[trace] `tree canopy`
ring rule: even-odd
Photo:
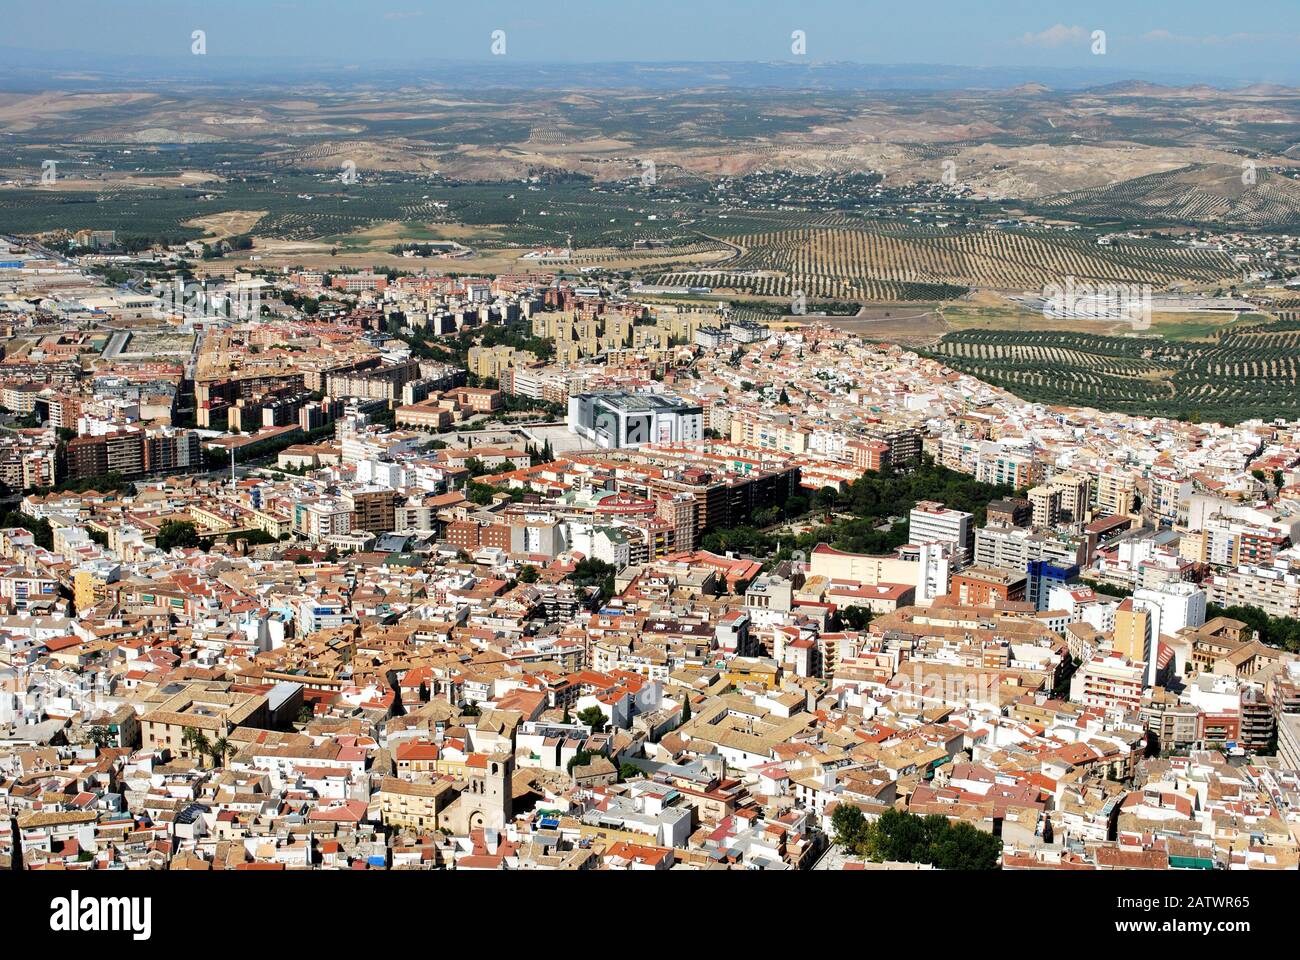
[[[888,810],[874,821],[868,821],[859,808],[850,804],[840,804],[831,817],[835,841],[851,853],[878,862],[925,863],[944,870],[990,870],[999,868],[1002,844],[1000,839],[965,822],[952,822],[937,813],[923,817],[897,810]]]
[[[162,524],[156,537],[156,546],[163,551],[169,551],[176,547],[185,548],[191,548],[197,546],[200,542],[195,524],[189,521],[167,521]]]
[[[982,526],[989,501],[1014,494],[1012,487],[988,484],[936,464],[927,457],[911,469],[867,472],[840,492],[826,486],[813,495],[814,505],[828,514],[828,521],[793,537],[779,538],[750,524],[709,531],[701,540],[701,548],[720,553],[731,551],[745,555],[786,559],[795,548],[806,552],[821,543],[850,552],[873,554],[889,553],[908,542],[908,514],[919,500],[935,500],[947,507],[972,513],[974,526]],[[795,499],[799,508],[807,509],[807,499],[793,497],[784,505],[785,516],[795,516]],[[765,527],[773,520],[770,511],[755,513],[754,522]]]
[[[603,711],[598,707],[593,705],[581,711],[577,714],[577,720],[581,723],[591,728],[594,733],[602,733],[607,723],[607,719]]]

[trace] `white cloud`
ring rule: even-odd
[[[1239,32],[1234,34],[1197,36],[1179,34],[1163,29],[1156,29],[1143,34],[1139,39],[1143,41],[1175,43],[1189,45],[1223,45],[1285,40],[1294,42],[1297,38],[1291,35],[1273,33],[1269,34]]]
[[[1079,25],[1069,26],[1058,23],[1038,33],[1025,33],[1020,39],[1020,43],[1027,46],[1058,47],[1067,43],[1084,42],[1090,38],[1090,33]]]

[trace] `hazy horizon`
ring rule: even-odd
[[[0,90],[17,93],[49,89],[82,90],[201,84],[217,88],[260,87],[282,83],[323,88],[372,88],[379,90],[430,85],[452,89],[642,89],[660,91],[695,88],[763,87],[851,92],[930,91],[999,91],[1038,83],[1051,91],[1072,92],[1135,82],[1170,87],[1206,86],[1228,90],[1260,85],[1300,90],[1300,75],[1284,80],[1138,70],[1100,70],[1023,66],[984,66],[951,63],[836,61],[793,62],[753,60],[679,61],[610,60],[563,64],[517,58],[503,62],[444,59],[435,64],[397,61],[370,64],[322,63],[319,58],[229,58],[220,62],[139,57],[128,66],[92,63],[82,58],[65,65],[45,54],[40,65],[24,62],[20,52],[0,46]]]
[[[1274,0],[1251,4],[1247,15],[1206,0],[1133,4],[1106,0],[1090,3],[1015,0],[977,5],[952,0],[927,3],[922,30],[917,27],[917,9],[839,0],[764,0],[706,5],[681,0],[631,0],[616,5],[579,0],[539,16],[536,5],[518,0],[495,0],[471,6],[413,0],[378,0],[363,7],[350,0],[261,4],[237,0],[218,6],[188,1],[123,0],[106,19],[102,2],[70,0],[60,5],[56,30],[47,7],[31,6],[7,11],[0,81],[20,86],[98,77],[227,81],[327,75],[338,70],[337,81],[411,71],[443,72],[454,66],[472,65],[466,86],[514,71],[601,65],[784,65],[815,70],[847,65],[881,70],[926,67],[1080,87],[1128,78],[1185,83],[1300,85],[1300,5]],[[194,31],[202,31],[204,56],[192,54]]]

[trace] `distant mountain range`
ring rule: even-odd
[[[725,87],[881,91],[972,89],[1043,93],[1091,89],[1112,93],[1131,90],[1135,95],[1157,95],[1171,88],[1241,89],[1243,82],[1198,74],[1133,74],[1094,69],[1023,67],[981,67],[933,64],[871,64],[847,62],[533,62],[492,58],[361,65],[307,58],[192,57],[123,57],[73,51],[34,51],[0,46],[0,88],[8,90],[115,88],[170,81],[205,82],[223,86],[254,86],[287,81],[354,90],[360,85],[380,88],[423,82],[459,88],[498,87],[677,90],[686,88]],[[1288,88],[1255,85],[1284,94]]]

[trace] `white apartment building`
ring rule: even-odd
[[[1027,528],[995,525],[978,529],[975,533],[974,561],[977,565],[1024,572],[1031,561],[1045,560],[1062,567],[1083,566],[1086,559],[1086,543],[1080,538],[1037,533]]]
[[[1173,635],[1185,627],[1200,627],[1205,623],[1207,598],[1205,591],[1194,584],[1187,582],[1168,582],[1154,588],[1143,588],[1136,591],[1133,596],[1135,606],[1140,604],[1152,614],[1152,636]]]
[[[973,516],[967,512],[950,509],[935,501],[919,501],[911,511],[909,517],[909,542],[913,544],[944,543],[951,545],[963,558],[970,556],[972,546]]]
[[[1115,616],[1118,605],[1117,601],[1097,595],[1090,587],[1080,587],[1067,585],[1051,588],[1048,599],[1048,609],[1054,611],[1064,611],[1070,623],[1086,623],[1102,634],[1113,632],[1115,625]]]
[[[1144,665],[1117,655],[1105,655],[1094,657],[1078,669],[1071,680],[1070,699],[1088,706],[1094,706],[1106,709],[1138,710],[1142,702],[1144,686]]]
[[[1281,569],[1245,566],[1213,576],[1208,583],[1208,601],[1221,606],[1245,605],[1258,607],[1273,617],[1300,617],[1300,577]]]
[[[342,498],[321,498],[316,500],[294,504],[293,529],[314,542],[319,542],[327,537],[338,534],[345,534],[351,531],[353,511]]]

